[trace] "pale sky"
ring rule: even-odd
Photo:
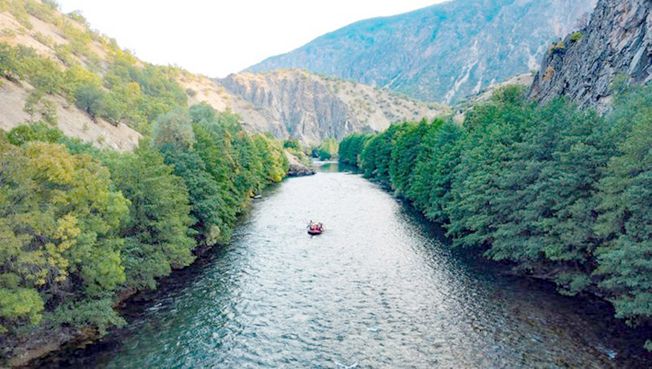
[[[132,50],[140,58],[156,64],[174,64],[194,72],[214,77],[223,77],[230,73],[237,72],[268,57],[290,51],[321,35],[361,19],[398,14],[445,1],[436,0],[210,0],[57,0],[64,12],[79,10],[87,19],[93,28],[117,40],[121,47]]]

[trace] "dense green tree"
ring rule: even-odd
[[[523,88],[507,87],[498,90],[489,101],[476,104],[467,113],[463,128],[450,121],[431,124],[397,124],[363,141],[359,135],[346,137],[340,145],[340,160],[345,163],[359,163],[366,177],[383,182],[407,198],[430,219],[442,223],[457,246],[476,247],[489,258],[511,262],[516,269],[554,280],[566,294],[598,290],[613,302],[618,316],[634,323],[649,322],[652,315],[652,264],[649,260],[652,255],[652,153],[652,87],[618,90],[614,111],[606,119],[590,111],[582,111],[560,99],[540,106],[525,99]],[[645,345],[652,350],[652,341]]]
[[[6,135],[0,131],[0,293],[0,335],[23,339],[35,328],[59,330],[63,327],[93,327],[103,333],[108,327],[125,323],[113,308],[118,292],[154,288],[158,279],[192,262],[195,245],[208,246],[228,240],[239,214],[244,211],[252,196],[271,182],[279,182],[287,173],[287,160],[281,144],[269,136],[246,134],[237,115],[217,112],[204,103],[187,110],[187,95],[177,82],[179,70],[173,67],[161,67],[140,63],[133,55],[97,34],[83,30],[38,1],[12,2],[9,10],[24,27],[31,27],[29,15],[53,23],[69,43],[53,47],[60,63],[40,55],[34,49],[0,43],[0,77],[15,81],[25,81],[35,88],[24,107],[34,122],[14,128]],[[125,123],[144,134],[141,144],[133,153],[117,153],[98,149],[77,139],[66,137],[56,127],[56,107],[51,101],[52,94],[63,97],[91,116],[114,124]],[[105,47],[106,57],[101,61],[88,46],[93,39]]]
[[[126,280],[120,258],[122,241],[117,234],[120,224],[127,212],[127,202],[120,193],[112,191],[108,171],[87,155],[72,156],[63,146],[47,143],[31,142],[19,147],[3,145],[0,155],[0,233],[4,245],[0,254],[0,296],[5,297],[0,303],[0,325],[10,330],[26,322],[36,323],[40,320],[44,305],[54,310],[62,303],[104,298]]]
[[[361,155],[368,140],[372,138],[372,134],[352,134],[343,139],[339,146],[338,154],[339,162],[349,165],[360,167],[361,164],[360,159]]]
[[[499,92],[490,102],[477,106],[468,115],[464,124],[470,132],[464,142],[459,164],[454,169],[455,174],[451,191],[451,199],[446,210],[449,214],[450,224],[448,228],[448,234],[454,237],[454,244],[477,247],[488,247],[491,243],[496,224],[501,222],[505,215],[502,208],[497,207],[493,195],[499,185],[498,181],[503,173],[503,165],[510,155],[515,143],[519,142],[531,117],[533,106],[525,100],[522,90],[511,89]]]
[[[451,122],[440,124],[434,124],[423,139],[422,148],[417,159],[413,174],[414,178],[406,196],[431,220],[442,223],[448,223],[448,214],[446,210],[451,198],[451,188],[455,172],[454,168],[459,163],[465,132],[459,125]]]
[[[282,147],[278,142],[267,136],[258,134],[259,135],[254,135],[253,139],[257,152],[258,159],[262,164],[261,180],[263,185],[270,183],[278,183],[284,178],[288,171],[288,161],[283,151]]]
[[[238,163],[233,159],[234,154],[229,135],[220,127],[219,123],[214,121],[203,121],[193,124],[193,129],[196,139],[195,150],[205,164],[206,170],[216,182],[219,188],[219,196],[224,202],[224,206],[219,209],[220,213],[219,216],[223,224],[228,225],[228,229],[224,229],[223,235],[226,240],[230,237],[230,228],[234,225],[241,207],[242,199],[235,185],[235,172],[238,168]]]
[[[393,189],[400,195],[405,196],[411,187],[413,182],[414,170],[417,160],[423,148],[421,144],[424,135],[431,129],[437,130],[444,122],[438,119],[431,124],[423,120],[417,124],[406,124],[401,132],[396,136],[391,155],[391,159],[389,167],[390,182]]]
[[[154,124],[152,134],[153,144],[160,148],[164,146],[172,146],[177,150],[185,150],[190,149],[194,145],[195,141],[191,118],[187,110],[179,108],[163,115],[158,118]]]
[[[190,107],[189,112],[191,119],[193,123],[210,123],[219,122],[218,114],[216,110],[206,102],[201,102]],[[229,114],[227,113],[221,113],[224,114]]]
[[[234,180],[236,188],[240,197],[245,203],[257,192],[262,189],[263,183],[261,179],[263,176],[263,168],[262,164],[258,159],[257,149],[251,137],[243,132],[234,133],[232,140],[235,153],[234,153],[238,166]]]
[[[197,237],[200,244],[206,246],[211,246],[223,240],[223,232],[228,226],[224,224],[220,215],[220,209],[226,206],[220,195],[220,190],[218,184],[212,176],[207,172],[205,164],[197,153],[191,149],[179,150],[172,144],[165,144],[161,149],[166,163],[174,167],[174,174],[182,178],[188,191],[191,208],[191,215],[193,219],[193,228],[197,233]]]
[[[613,146],[603,140],[604,122],[594,114],[580,112],[573,106],[562,101],[556,101],[542,108],[537,108],[522,141],[514,145],[512,152],[504,164],[504,169],[494,193],[493,203],[503,216],[494,226],[495,230],[489,255],[498,260],[506,259],[518,262],[522,267],[541,269],[560,284],[566,293],[577,293],[590,284],[590,275],[594,264],[592,255],[596,245],[596,238],[592,228],[595,221],[596,187],[608,158],[613,152]]]
[[[106,161],[111,172],[115,185],[130,202],[129,217],[122,227],[120,235],[125,241],[122,257],[127,277],[126,285],[138,289],[156,287],[156,278],[168,275],[172,269],[186,266],[193,261],[192,253],[195,243],[189,234],[189,227],[193,224],[189,214],[188,193],[182,179],[174,175],[172,167],[165,164],[163,158],[159,152],[151,148],[148,142],[143,142],[133,154],[112,154]]]
[[[365,177],[374,179],[385,185],[390,186],[390,175],[389,170],[392,154],[392,150],[395,138],[406,125],[400,124],[393,124],[385,131],[372,137],[367,143],[360,157],[361,167],[363,169]]]
[[[616,136],[626,129],[625,139],[619,145],[619,153],[612,158],[600,183],[599,204],[599,217],[595,231],[603,238],[603,243],[598,252],[599,267],[597,273],[602,279],[600,286],[608,292],[614,304],[618,316],[634,322],[652,319],[652,143],[652,87],[647,87],[622,96],[614,113],[610,118],[614,121],[615,133],[611,136]],[[647,346],[652,350],[652,344],[648,341]]]

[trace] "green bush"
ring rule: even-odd
[[[571,33],[570,40],[573,42],[579,42],[583,37],[583,33],[579,31],[578,31]]]
[[[554,54],[557,54],[562,53],[565,51],[566,47],[565,42],[561,40],[552,44],[549,51]]]
[[[286,148],[292,149],[299,150],[301,149],[301,145],[298,140],[294,139],[288,139],[283,142],[283,147]]]
[[[17,80],[23,77],[24,72],[22,67],[19,54],[17,49],[10,46],[4,43],[0,43],[0,74],[4,77],[11,80]]]
[[[105,93],[98,87],[92,84],[86,84],[78,87],[75,92],[75,105],[88,114],[94,119],[99,115],[103,115],[104,111],[103,109],[104,105]]]
[[[4,77],[14,80],[25,79],[34,86],[39,94],[61,95],[95,118],[103,118],[115,125],[122,122],[142,133],[149,133],[151,129],[150,124],[163,115],[179,108],[186,108],[187,96],[184,91],[175,81],[177,70],[173,68],[148,65],[142,67],[136,66],[136,59],[127,52],[116,50],[104,77],[79,65],[73,54],[79,54],[92,62],[95,57],[90,53],[84,52],[80,54],[71,44],[56,47],[57,57],[69,67],[64,71],[52,60],[39,56],[33,49],[22,47],[15,48],[0,42],[0,72]],[[86,45],[91,39],[91,35],[79,31],[76,27],[64,22],[70,37],[77,39],[80,45]],[[50,114],[44,118],[53,121],[57,118]]]
[[[58,121],[58,116],[56,104],[43,96],[45,95],[39,90],[33,90],[27,97],[23,110],[30,115],[31,121],[39,120],[49,124],[52,126],[56,126]]]

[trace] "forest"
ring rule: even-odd
[[[339,162],[359,167],[365,177],[382,184],[410,202],[430,220],[444,226],[454,246],[505,263],[522,273],[554,281],[562,294],[592,293],[607,299],[614,305],[616,316],[633,325],[649,323],[652,316],[652,127],[652,86],[619,89],[612,112],[603,117],[592,111],[582,111],[561,98],[541,106],[526,99],[524,88],[509,86],[496,91],[491,100],[473,105],[462,126],[450,120],[397,123],[379,134],[355,134],[344,138],[339,147]],[[648,341],[645,348],[652,349],[652,341]]]
[[[269,184],[281,181],[287,172],[287,161],[280,143],[264,135],[249,135],[241,129],[237,116],[216,112],[205,103],[186,108],[178,108],[159,116],[152,124],[151,135],[141,140],[139,147],[131,154],[100,149],[67,137],[47,123],[34,123],[17,127],[0,137],[0,241],[3,245],[0,258],[0,341],[23,336],[38,329],[45,330],[67,327],[96,327],[101,334],[109,327],[123,325],[124,321],[114,308],[119,296],[156,287],[157,280],[174,270],[188,265],[195,259],[195,251],[228,242],[238,217],[247,207],[252,196]]]
[[[288,163],[281,144],[270,136],[243,132],[239,117],[230,113],[218,113],[205,103],[189,106],[186,93],[175,79],[181,69],[144,64],[111,39],[89,29],[85,19],[76,13],[61,15],[55,2],[25,1],[0,1],[0,11],[8,11],[26,30],[33,27],[30,16],[53,25],[68,42],[59,44],[41,34],[38,41],[56,50],[55,60],[30,47],[0,43],[0,82],[31,86],[23,110],[31,116],[31,120],[7,132],[0,131],[0,244],[0,341],[5,349],[10,349],[9,340],[19,340],[35,332],[56,331],[64,327],[96,329],[102,335],[109,327],[122,325],[125,321],[113,307],[123,298],[139,291],[156,288],[158,279],[192,263],[199,251],[228,242],[239,215],[248,207],[251,198],[269,184],[281,181],[287,173]],[[60,96],[95,119],[101,118],[113,124],[123,123],[144,134],[136,151],[123,153],[94,147],[77,139],[67,137],[59,130],[56,104],[50,98]]]

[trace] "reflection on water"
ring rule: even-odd
[[[344,165],[341,169],[341,166],[343,166],[336,161],[314,161],[313,164],[316,167],[319,172],[330,173],[335,173],[340,171],[344,169],[346,169]]]
[[[325,163],[316,176],[290,179],[258,201],[230,244],[192,272],[179,287],[167,289],[133,319],[127,331],[115,335],[67,363],[74,367],[143,368],[606,368],[641,367],[638,356],[624,356],[611,332],[595,324],[604,319],[579,312],[577,300],[566,298],[524,280],[506,277],[452,254],[432,227],[424,223],[387,193],[356,175],[338,172],[334,163]],[[324,222],[327,231],[319,237],[309,237],[304,228],[309,219]]]

